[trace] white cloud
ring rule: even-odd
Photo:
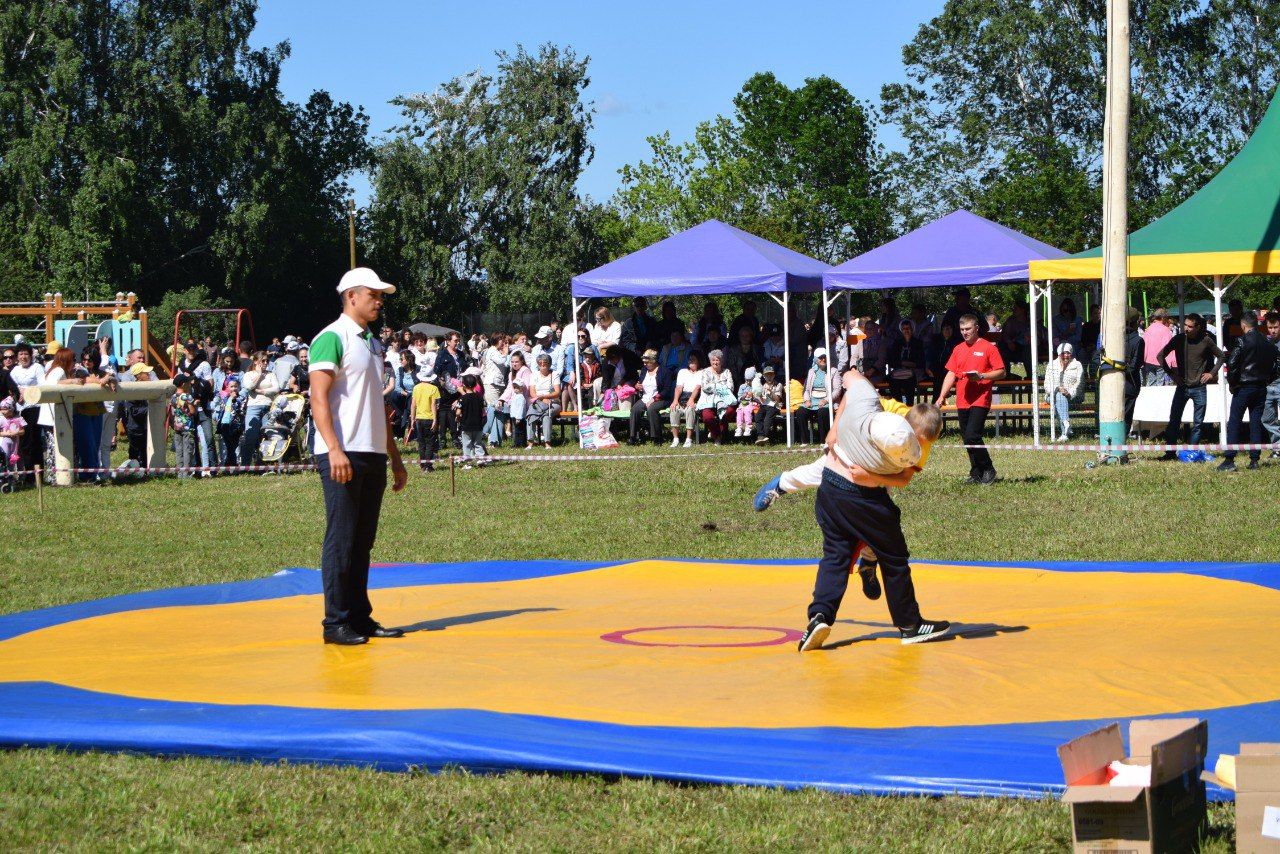
[[[634,111],[632,105],[622,100],[612,93],[605,93],[600,102],[596,105],[596,109],[599,114],[609,116],[620,115]]]

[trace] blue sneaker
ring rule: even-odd
[[[780,487],[780,475],[774,477],[768,482],[756,493],[753,504],[756,511],[762,512],[769,508],[771,505],[783,492]]]

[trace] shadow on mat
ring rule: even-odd
[[[1012,626],[989,623],[972,624],[957,622],[952,624],[951,632],[946,636],[930,643],[944,643],[962,639],[979,639],[992,638],[1002,634],[1020,633],[1029,630],[1028,626]],[[882,628],[888,630],[874,632],[856,637],[825,644],[823,650],[833,650],[858,643],[889,639],[898,640],[900,636],[896,628],[888,623],[883,623],[841,619],[837,619],[835,623],[874,628]]]
[[[490,621],[527,613],[550,612],[561,610],[553,607],[529,608],[480,612],[436,619],[423,621],[414,624],[397,627],[408,633],[426,631],[442,631],[450,627]]]

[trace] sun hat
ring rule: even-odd
[[[755,378],[756,374],[756,369],[752,366],[747,366],[744,371],[744,380],[749,381]]]
[[[365,287],[388,294],[393,294],[396,290],[394,285],[381,281],[377,274],[371,269],[366,267],[356,267],[343,274],[337,287],[337,292],[341,294],[348,290],[359,287]]]
[[[477,377],[481,375],[481,371],[478,367],[472,366],[467,368],[462,372],[461,376],[477,376]]]
[[[535,335],[535,340],[546,338],[551,338],[553,334],[552,328],[548,325],[544,325],[540,327]]]
[[[908,422],[902,416],[886,412],[878,412],[871,416],[869,427],[870,438],[872,442],[885,456],[888,461],[902,469],[918,464],[922,452],[918,438]]]
[[[62,347],[61,343],[56,341],[50,341],[46,348],[46,356],[55,356]]]
[[[776,367],[770,364],[765,366],[762,371],[762,374],[776,374]]]
[[[285,348],[287,352],[295,352],[301,349],[302,345],[295,340],[287,343]]]
[[[143,373],[150,374],[154,370],[152,366],[141,363],[137,363],[129,368],[129,373],[136,377]]]
[[[1057,354],[1061,355],[1065,353],[1073,353],[1074,349],[1070,342],[1063,341],[1058,345]]]
[[[16,404],[13,397],[8,396],[0,400],[0,410],[6,409],[15,410],[16,408]]]
[[[645,350],[642,356],[642,360],[652,360],[656,361],[658,356],[658,352],[651,348]]]
[[[826,348],[816,348],[813,354],[813,357],[815,361],[819,358],[828,358],[828,352]]]

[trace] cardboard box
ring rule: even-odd
[[[1074,854],[1148,854],[1189,851],[1195,848],[1207,821],[1205,786],[1201,779],[1207,748],[1207,722],[1191,719],[1168,720],[1137,720],[1130,722],[1130,754],[1126,755],[1119,725],[1112,724],[1061,746],[1058,751],[1068,787],[1062,799],[1072,807]],[[1151,786],[1107,786],[1107,765],[1116,760],[1151,767]]]
[[[1236,791],[1236,850],[1242,854],[1280,854],[1280,744],[1241,744],[1241,753],[1235,758],[1236,785],[1232,787],[1211,773],[1202,774],[1203,780]]]

